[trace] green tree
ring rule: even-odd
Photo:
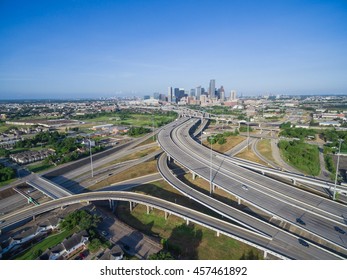
[[[161,251],[155,254],[150,255],[148,258],[150,260],[174,260],[174,259],[170,252]]]

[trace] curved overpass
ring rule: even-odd
[[[165,200],[150,196],[131,192],[111,191],[102,191],[98,192],[95,192],[79,194],[50,201],[32,208],[19,211],[13,214],[4,216],[3,218],[5,222],[0,225],[0,229],[1,229],[26,219],[60,207],[77,203],[95,201],[106,200],[128,201],[132,203],[138,203],[164,211],[168,214],[173,214],[182,218],[187,221],[191,221],[195,223],[211,229],[217,232],[217,236],[221,233],[225,235],[241,241],[262,250],[273,253],[270,250],[266,249],[266,245],[271,239],[271,238],[230,223],[221,220],[199,212],[174,203],[169,202]],[[277,254],[280,258],[287,259],[288,257]],[[330,259],[331,255],[327,254],[325,258]],[[337,255],[335,259],[339,259]]]
[[[298,237],[283,230],[277,228],[244,212],[225,204],[190,187],[178,179],[169,168],[167,164],[167,157],[164,153],[158,160],[158,168],[161,175],[168,183],[186,196],[211,209],[217,213],[232,220],[237,222],[243,226],[266,236],[272,237],[271,239],[264,244],[262,239],[258,239],[256,235],[253,242],[262,247],[266,247],[268,251],[272,254],[282,258],[285,256],[292,259],[319,259],[324,258],[330,254],[333,259],[337,256],[335,254],[321,249],[310,242],[310,247],[313,251],[308,250],[308,248],[304,248],[298,241]]]
[[[213,184],[219,187],[243,200],[272,215],[290,223],[303,232],[308,232],[339,248],[338,250],[346,254],[346,250],[347,238],[334,230],[334,226],[338,225],[342,229],[347,231],[344,217],[347,217],[347,208],[334,202],[294,188],[270,178],[263,176],[231,163],[227,161],[217,153],[211,153],[210,149],[203,147],[194,141],[190,136],[190,131],[193,126],[196,125],[196,121],[189,121],[188,124],[180,125],[188,119],[182,119],[169,129],[164,130],[159,134],[158,141],[162,148],[168,155],[193,172],[203,178],[209,181],[211,174],[211,157],[213,154],[212,167],[212,178]],[[305,226],[300,225],[296,223],[296,217],[300,217],[307,222]],[[244,183],[250,188],[246,192],[242,187]]]

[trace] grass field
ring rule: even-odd
[[[236,157],[258,163],[263,165],[267,165],[267,163],[266,163],[260,159],[259,158],[257,155],[255,155],[251,149],[244,149],[244,150],[236,155]]]
[[[156,151],[160,150],[160,147],[156,146],[154,147],[153,147],[136,152],[132,154],[130,154],[114,161],[113,161],[106,165],[109,165],[114,164],[127,161],[141,158],[146,156]]]
[[[271,144],[269,139],[263,139],[258,142],[257,148],[259,152],[262,155],[267,159],[270,161],[275,162],[274,157],[273,159],[272,153]]]
[[[246,254],[253,250],[255,254],[261,255],[260,252],[247,245],[225,236],[217,237],[215,232],[213,231],[192,223],[186,224],[184,220],[175,216],[171,215],[165,221],[164,212],[154,209],[148,214],[144,205],[137,205],[131,213],[129,210],[129,203],[119,203],[117,211],[119,218],[123,220],[130,225],[150,235],[158,236],[166,241],[168,249],[181,259],[240,259],[243,254]],[[161,181],[148,185],[140,186],[135,189],[137,192],[146,193],[174,202],[187,206],[201,210],[205,213],[211,212],[211,210],[207,209],[183,196],[166,183]]]
[[[18,260],[30,260],[34,259],[35,252],[44,252],[46,249],[51,248],[59,244],[66,238],[72,235],[76,230],[77,229],[74,229],[69,231],[67,230],[63,231],[57,234],[53,234],[46,238],[42,241],[36,244],[24,252],[19,255],[14,259]]]
[[[226,139],[226,143],[221,145],[217,143],[216,143],[212,145],[212,149],[221,153],[224,153],[228,151],[233,148],[246,139],[246,137],[242,136],[228,136],[230,137],[225,137]],[[203,141],[203,145],[209,148],[210,148],[210,145],[207,141]]]
[[[150,161],[139,164],[128,169],[123,172],[120,173],[113,176],[111,176],[104,180],[88,188],[91,190],[96,190],[106,186],[110,186],[112,184],[126,180],[154,173],[158,172],[157,171],[157,163],[154,159],[153,161]]]
[[[120,116],[116,113],[112,116],[103,116],[90,119],[87,119],[81,120],[87,123],[93,123],[93,125],[96,125],[96,123],[107,123],[117,125],[126,125],[139,126],[137,127],[144,126],[151,127],[153,126],[158,127],[161,122],[167,122],[171,121],[175,119],[175,117],[171,116],[144,114],[129,114],[127,118],[122,120],[116,120],[116,118]]]
[[[54,167],[54,165],[41,162],[40,163],[29,165],[27,167],[28,170],[32,172],[38,172],[42,171],[47,170],[52,167]]]
[[[6,181],[0,182],[0,187],[6,186],[7,185],[15,181],[16,179],[17,181],[17,178],[13,178],[11,179]]]

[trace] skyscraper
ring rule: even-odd
[[[173,96],[173,92],[172,87],[168,87],[168,102],[171,103],[172,101]]]
[[[209,93],[209,98],[215,98],[215,81],[216,80],[212,79],[211,78],[209,86],[209,90],[208,95]]]
[[[236,91],[234,90],[233,89],[230,93],[230,100],[236,100]]]
[[[222,85],[218,90],[219,99],[222,101],[225,101],[225,91]]]
[[[196,100],[200,100],[200,97],[202,93],[202,89],[201,86],[197,86],[199,87],[196,87]]]
[[[190,97],[195,97],[196,95],[196,90],[195,89],[191,89],[190,92]]]

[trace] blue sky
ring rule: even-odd
[[[127,95],[142,95],[157,92],[167,93],[167,86],[190,88],[200,85],[207,88],[210,79],[215,79],[217,88],[222,84],[227,92],[234,90],[245,95],[256,95],[266,93],[295,94],[347,94],[347,1],[298,1],[190,0],[94,1],[85,0],[35,1],[0,0],[0,99],[19,98],[73,98]]]

